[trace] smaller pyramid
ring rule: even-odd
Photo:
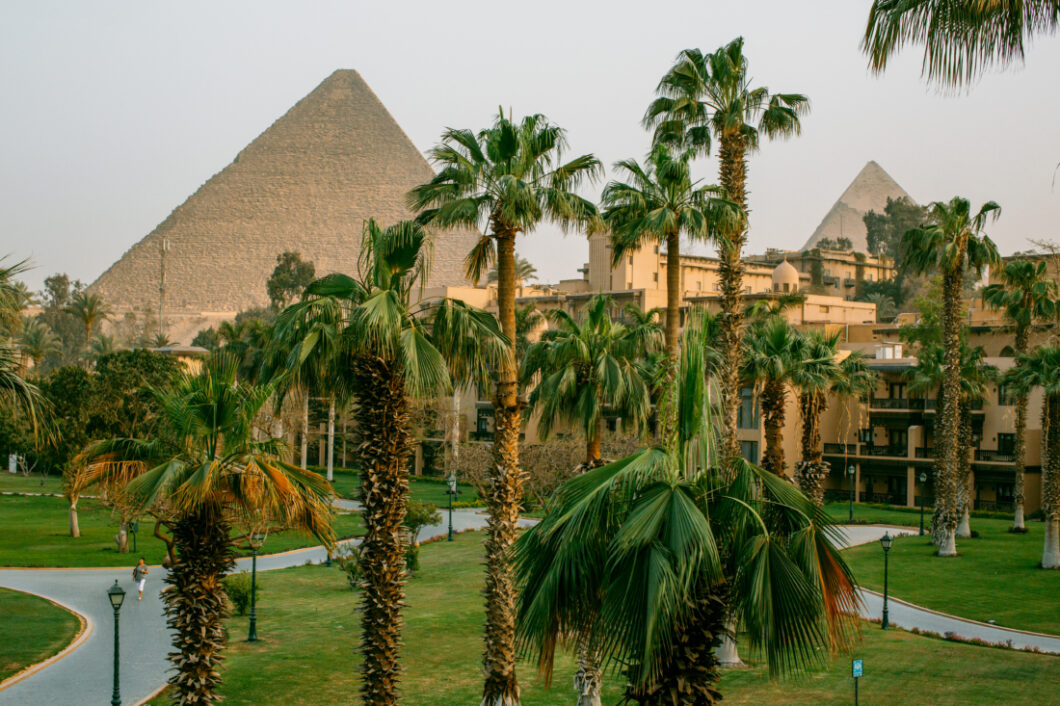
[[[863,218],[870,211],[882,213],[889,199],[912,198],[876,161],[869,161],[862,169],[835,203],[803,246],[802,250],[811,249],[823,238],[836,239],[842,236],[850,240],[855,252],[868,252],[867,233]]]

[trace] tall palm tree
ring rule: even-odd
[[[744,378],[753,384],[760,399],[764,426],[765,446],[761,466],[779,476],[785,475],[785,460],[783,446],[783,431],[785,424],[787,391],[794,382],[794,374],[797,367],[824,364],[811,356],[818,351],[811,350],[804,338],[783,319],[776,319],[750,327],[747,331],[747,339]]]
[[[527,281],[537,279],[537,271],[535,266],[528,260],[516,254],[515,257],[515,278],[517,282],[524,283]],[[491,283],[498,281],[498,271],[496,265],[488,271],[487,282]]]
[[[956,535],[960,538],[971,538],[971,513],[974,503],[974,480],[971,465],[974,454],[974,436],[972,410],[977,403],[982,403],[986,397],[989,384],[997,381],[999,372],[996,367],[985,363],[985,352],[982,347],[965,346],[962,352],[960,397],[960,427],[958,459],[958,510],[960,514]]]
[[[799,671],[834,646],[846,645],[853,636],[851,616],[857,605],[855,583],[835,545],[837,534],[824,513],[789,483],[741,460],[728,470],[721,468],[714,435],[701,332],[687,330],[676,382],[678,418],[675,437],[567,481],[555,492],[543,521],[520,536],[514,551],[521,585],[519,631],[522,647],[549,675],[556,648],[577,635],[589,635],[589,644],[605,662],[624,669],[628,678],[627,700],[640,704],[711,704],[719,699],[716,650],[724,628],[725,603],[719,597],[729,594],[754,646],[762,648],[773,672]]]
[[[66,310],[80,321],[84,327],[85,335],[85,345],[87,350],[91,345],[92,333],[97,325],[110,318],[111,312],[100,295],[87,293],[83,291],[78,291],[73,294]],[[87,369],[90,356],[86,355],[85,364]]]
[[[590,300],[580,321],[560,309],[551,310],[547,315],[555,327],[545,332],[540,340],[530,345],[520,373],[525,384],[538,379],[529,397],[530,408],[540,413],[540,434],[546,438],[556,423],[564,422],[580,428],[586,441],[586,467],[593,467],[601,462],[601,447],[605,410],[621,418],[626,429],[640,431],[646,423],[650,410],[649,390],[635,365],[644,354],[657,347],[659,336],[645,338],[640,331],[612,320],[609,311],[613,301],[609,296],[597,295]]]
[[[90,340],[88,355],[91,360],[96,361],[103,356],[115,352],[117,349],[115,342],[114,337],[99,333]]]
[[[930,81],[949,87],[960,87],[972,82],[994,65],[1005,67],[1024,59],[1024,43],[1037,34],[1052,34],[1060,23],[1060,3],[1055,0],[1023,0],[1016,2],[1001,0],[873,0],[862,45],[874,72],[882,72],[891,58],[907,44],[924,44],[922,71]]]
[[[522,482],[518,461],[518,440],[521,423],[521,406],[518,396],[518,372],[514,349],[516,337],[515,298],[515,240],[520,233],[530,233],[542,222],[553,222],[565,228],[588,224],[598,217],[594,205],[574,192],[583,181],[596,179],[601,172],[600,162],[591,153],[562,161],[567,147],[565,131],[537,113],[516,122],[500,113],[493,125],[476,134],[469,130],[447,129],[440,144],[429,152],[430,159],[440,170],[435,178],[410,192],[409,205],[420,213],[420,222],[442,227],[478,227],[483,235],[466,260],[468,278],[476,283],[495,261],[498,269],[498,307],[501,329],[512,347],[495,374],[495,427],[490,485],[486,500],[488,506],[486,591],[487,616],[485,633],[483,706],[510,706],[519,703],[514,644],[515,592],[507,552],[515,538]]]
[[[198,374],[185,373],[172,390],[156,393],[162,410],[161,433],[152,439],[115,439],[93,443],[80,456],[82,485],[102,484],[108,497],[132,505],[134,515],[148,509],[162,516],[171,531],[177,556],[165,580],[172,588],[162,594],[175,649],[168,657],[175,667],[169,679],[176,704],[208,704],[216,702],[222,680],[219,669],[226,640],[227,599],[220,581],[234,566],[233,525],[255,532],[272,526],[303,529],[330,546],[333,540],[331,531],[330,486],[318,475],[281,462],[282,440],[254,440],[253,421],[273,392],[272,386],[253,386],[238,381],[236,361],[223,355],[207,362]]]
[[[1001,311],[1014,329],[1015,352],[1017,356],[1025,355],[1028,351],[1030,331],[1035,323],[1055,319],[1057,312],[1057,283],[1048,275],[1047,261],[1009,260],[994,273],[999,282],[987,286],[983,292],[983,300],[986,305]],[[1028,400],[1025,394],[1017,393],[1014,452],[1014,516],[1013,531],[1024,532],[1025,471],[1024,460],[1026,441],[1026,423]]]
[[[998,263],[1000,259],[995,244],[983,231],[988,219],[996,219],[1001,208],[991,200],[974,213],[968,200],[955,196],[950,202],[934,202],[929,208],[930,224],[909,231],[903,235],[902,245],[905,256],[904,266],[916,274],[940,272],[943,280],[942,336],[944,375],[941,396],[942,405],[936,430],[936,453],[942,452],[940,462],[936,467],[935,489],[936,501],[933,522],[933,539],[939,547],[937,555],[941,557],[956,557],[955,533],[959,519],[957,505],[957,482],[959,446],[956,442],[960,432],[959,398],[961,358],[961,292],[963,279],[967,270],[981,274],[984,267]]]
[[[22,356],[18,346],[4,336],[0,336],[0,404],[9,404],[28,415],[36,431],[43,403],[43,399],[37,387],[24,379],[23,374]],[[21,294],[23,290],[14,278],[27,269],[25,260],[11,265],[3,265],[4,258],[0,258],[0,324],[9,324],[9,326],[0,326],[0,329],[16,330],[16,324],[21,325],[22,298]]]
[[[823,504],[823,481],[831,468],[824,460],[820,425],[821,417],[827,408],[828,394],[838,384],[843,384],[844,368],[836,361],[839,332],[831,335],[815,330],[804,337],[806,342],[802,357],[795,359],[791,375],[792,386],[797,390],[802,428],[802,459],[796,464],[795,479],[803,493],[819,506]]]
[[[644,119],[646,125],[654,127],[653,143],[669,145],[698,154],[707,154],[715,140],[719,147],[719,181],[728,197],[746,213],[748,204],[746,192],[747,156],[759,148],[761,138],[786,138],[801,133],[801,116],[808,113],[810,103],[804,95],[792,93],[772,93],[765,87],[753,87],[742,36],[708,55],[695,48],[682,51],[657,88],[658,98],[650,104]],[[742,347],[743,279],[742,250],[746,240],[747,224],[743,221],[724,231],[719,247],[719,272],[722,296],[720,353],[723,363],[721,379],[724,431],[724,458],[732,462],[741,455],[736,430],[741,386]]]
[[[840,362],[840,375],[832,382],[832,392],[837,398],[842,407],[843,428],[842,437],[844,443],[844,470],[847,466],[847,450],[849,446],[845,441],[849,436],[849,425],[851,421],[849,411],[849,403],[853,402],[858,415],[857,428],[861,428],[861,416],[863,412],[863,406],[861,400],[866,397],[875,389],[878,379],[877,373],[868,367],[866,358],[862,353],[854,352],[849,355]]]
[[[38,318],[28,320],[24,325],[18,339],[18,345],[25,354],[33,363],[34,369],[39,373],[40,366],[48,356],[59,353],[62,349],[61,342],[59,338],[49,326]]]
[[[681,283],[680,245],[682,237],[695,241],[721,243],[721,233],[743,219],[737,207],[723,198],[723,191],[712,185],[702,185],[691,177],[689,160],[686,154],[675,154],[664,144],[653,148],[644,166],[632,159],[619,162],[614,166],[626,180],[607,183],[602,196],[604,221],[611,230],[612,264],[617,265],[630,253],[652,242],[665,245],[667,262],[666,275],[667,304],[665,316],[665,349],[676,361],[680,324],[680,310],[683,293]]]
[[[1042,453],[1042,507],[1045,524],[1043,546],[1042,569],[1060,569],[1060,345],[1039,347],[1017,359],[1017,365],[1006,373],[1006,381],[1025,394],[1037,387],[1043,388],[1042,422],[1043,438]]]
[[[413,306],[428,277],[432,246],[424,230],[413,222],[401,222],[385,229],[370,219],[365,223],[357,279],[343,274],[331,274],[308,285],[301,301],[284,313],[285,322],[334,322],[340,364],[347,367],[355,400],[355,421],[361,440],[358,451],[365,532],[359,555],[363,579],[362,645],[362,696],[365,703],[385,706],[398,703],[399,651],[406,576],[404,558],[407,540],[402,530],[409,493],[409,461],[414,447],[410,416],[411,401],[451,392],[454,380],[466,384],[485,384],[489,370],[508,355],[509,345],[490,314],[449,298]],[[295,349],[311,355],[314,335],[310,330]]]

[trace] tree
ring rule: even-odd
[[[537,271],[535,266],[528,260],[516,254],[515,257],[515,277],[517,282],[524,282],[537,279]],[[487,281],[491,283],[498,281],[498,274],[497,267],[495,266],[489,270],[487,277]]]
[[[52,355],[58,354],[63,348],[60,340],[46,323],[39,319],[29,319],[23,327],[18,340],[19,346],[24,353],[33,363],[34,369],[39,372],[44,359]]]
[[[547,315],[555,327],[545,332],[539,341],[531,344],[522,365],[521,377],[525,385],[538,380],[529,397],[530,410],[540,413],[539,429],[542,439],[547,438],[557,422],[564,422],[580,428],[586,443],[585,465],[590,468],[600,464],[605,410],[622,419],[625,430],[642,431],[650,412],[650,393],[636,366],[642,355],[658,347],[658,332],[644,336],[641,332],[612,320],[609,311],[614,301],[607,296],[597,295],[590,300],[580,321],[560,309],[551,310]]]
[[[91,294],[81,291],[77,291],[71,297],[66,307],[67,312],[71,314],[82,324],[84,332],[84,341],[87,349],[85,357],[85,366],[88,367],[89,363],[93,330],[100,324],[110,318],[111,312],[99,295]]]
[[[1005,2],[977,0],[874,0],[861,48],[869,57],[869,64],[874,72],[882,72],[891,58],[907,44],[923,44],[922,74],[930,81],[946,87],[959,87],[969,84],[994,65],[1004,68],[1024,59],[1024,42],[1038,34],[1052,34],[1060,23],[1060,4],[1055,0],[1027,0],[1023,2]]]
[[[746,179],[748,154],[758,150],[761,137],[784,138],[800,134],[801,118],[809,111],[809,100],[801,94],[772,93],[766,87],[752,87],[742,36],[706,56],[699,49],[687,49],[679,54],[674,65],[662,79],[657,89],[659,97],[650,104],[644,122],[655,128],[653,143],[671,145],[694,154],[708,154],[713,140],[719,143],[719,180],[728,198],[747,213]],[[742,249],[746,240],[747,224],[744,219],[725,230],[719,248],[719,275],[722,295],[720,324],[721,388],[723,411],[723,459],[732,463],[741,455],[736,429],[741,386],[742,347],[743,279]]]
[[[795,479],[802,492],[818,506],[823,505],[823,480],[828,475],[830,467],[823,457],[823,448],[820,430],[820,419],[827,407],[829,391],[834,390],[837,383],[841,383],[844,370],[836,360],[839,333],[832,334],[816,331],[803,336],[805,342],[801,356],[795,358],[791,373],[791,383],[797,391],[802,428],[801,442],[802,456],[795,469]]]
[[[1001,207],[989,201],[973,214],[969,201],[956,196],[950,202],[935,202],[928,208],[932,223],[906,232],[902,242],[906,264],[914,273],[940,272],[943,281],[942,302],[942,342],[944,374],[941,395],[941,406],[936,434],[936,454],[941,456],[936,472],[935,484],[936,500],[933,522],[933,540],[937,544],[939,557],[956,557],[955,535],[959,518],[957,505],[959,446],[956,442],[960,433],[960,416],[959,412],[961,356],[961,287],[966,271],[980,273],[984,267],[1000,262],[995,244],[983,232],[987,219],[997,219]]]
[[[921,225],[925,220],[928,210],[905,197],[894,199],[888,197],[886,205],[881,214],[870,210],[863,219],[866,228],[868,248],[872,255],[889,258],[896,265],[893,279],[874,282],[862,281],[858,283],[858,299],[864,301],[873,301],[870,297],[874,293],[882,294],[891,298],[895,307],[900,308],[905,305],[910,294],[906,271],[903,265],[904,256],[901,245],[904,233]]]
[[[169,678],[175,704],[214,704],[222,680],[218,669],[226,641],[227,599],[220,579],[234,568],[232,526],[244,528],[248,536],[272,527],[296,528],[308,532],[331,547],[331,487],[319,476],[280,461],[281,439],[254,440],[253,421],[274,391],[270,386],[255,386],[238,381],[236,361],[222,355],[207,362],[198,374],[185,373],[173,390],[157,394],[162,413],[158,434],[150,438],[118,438],[94,443],[85,450],[82,485],[101,484],[111,501],[125,503],[141,511],[152,509],[166,518],[177,554],[165,582],[172,587],[162,594],[175,649],[169,658],[175,669]]]
[[[400,671],[399,651],[405,580],[405,535],[401,530],[409,495],[409,462],[413,447],[410,413],[411,401],[451,392],[454,379],[464,383],[486,383],[488,371],[509,354],[510,342],[502,336],[492,315],[456,300],[444,299],[413,307],[413,294],[425,284],[432,248],[424,230],[413,222],[401,222],[383,230],[370,219],[365,223],[357,279],[341,274],[329,275],[310,284],[301,301],[285,313],[284,320],[335,322],[342,364],[347,366],[356,400],[354,421],[362,440],[358,447],[365,533],[358,553],[363,577],[362,634],[362,697],[366,704],[396,704]],[[295,349],[311,354],[313,329]],[[334,310],[339,316],[314,316],[313,311]]]
[[[1042,508],[1045,525],[1043,545],[1042,569],[1060,569],[1060,346],[1052,345],[1039,347],[1017,358],[1017,365],[1006,373],[1006,382],[1025,395],[1038,386],[1043,389],[1042,420],[1043,439],[1042,446]]]
[[[675,437],[567,481],[554,494],[543,520],[520,537],[514,550],[520,586],[519,634],[521,644],[549,677],[557,647],[577,635],[589,635],[588,646],[603,662],[626,668],[628,702],[642,704],[711,704],[719,700],[716,646],[725,630],[725,605],[720,596],[730,594],[735,612],[742,618],[753,647],[763,649],[773,673],[799,672],[832,648],[847,645],[854,635],[853,614],[857,601],[853,579],[832,539],[834,531],[824,513],[789,483],[742,460],[727,469],[716,452],[708,386],[702,373],[706,364],[699,331],[686,331],[676,384],[678,419]]]
[[[29,420],[35,431],[42,410],[42,399],[38,388],[24,379],[22,372],[22,362],[19,350],[14,343],[0,336],[0,405],[10,406],[18,413],[24,414]],[[0,258],[0,321],[19,320],[21,298],[14,277],[25,270],[25,263],[21,262],[5,266]]]
[[[1038,261],[1024,260],[1008,260],[993,274],[999,282],[987,286],[983,292],[983,302],[988,306],[1001,311],[1014,330],[1015,353],[1018,357],[1028,353],[1029,335],[1033,324],[1055,319],[1057,314],[1057,284],[1048,274],[1047,262],[1043,259]],[[1026,394],[1018,393],[1016,397],[1016,410],[1014,456],[1014,516],[1013,531],[1024,532],[1024,461],[1026,441],[1025,436],[1028,401]]]
[[[410,192],[409,205],[419,213],[421,222],[445,228],[473,226],[484,233],[465,261],[469,280],[477,283],[493,262],[497,263],[499,322],[511,349],[495,374],[495,401],[494,466],[486,499],[488,507],[486,589],[487,615],[485,637],[483,706],[511,706],[519,703],[514,642],[515,594],[507,552],[516,536],[521,483],[518,455],[518,439],[521,423],[517,363],[514,349],[516,337],[515,298],[515,241],[518,234],[532,232],[540,222],[550,221],[564,228],[592,223],[598,216],[594,205],[574,192],[583,181],[595,179],[602,171],[598,159],[588,154],[563,162],[567,146],[565,132],[542,115],[530,115],[516,122],[500,113],[494,124],[476,134],[469,130],[448,129],[443,133],[442,142],[428,153],[439,172],[435,178]]]
[[[292,251],[286,251],[277,256],[277,264],[266,283],[266,287],[272,308],[276,311],[283,309],[302,293],[306,286],[315,279],[315,267],[312,261],[302,261],[300,253]]]
[[[794,381],[793,376],[797,366],[822,365],[824,361],[810,358],[815,351],[809,350],[805,340],[783,319],[775,317],[770,321],[751,326],[747,332],[746,356],[744,370],[744,378],[753,383],[761,403],[765,440],[765,447],[761,463],[763,468],[779,476],[786,475],[783,441],[783,434],[788,389]]]
[[[858,415],[857,428],[861,428],[861,416],[863,412],[862,399],[866,399],[876,387],[878,375],[867,366],[867,360],[863,354],[855,352],[849,355],[840,362],[840,375],[833,381],[832,390],[842,408],[843,430],[841,438],[845,440],[849,438],[849,427],[851,420],[848,411],[850,401],[854,402]],[[844,442],[844,469],[847,469],[847,450],[849,445]]]

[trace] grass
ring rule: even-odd
[[[437,478],[412,477],[410,481],[411,497],[426,502],[433,504],[440,508],[447,507],[448,503],[447,485],[443,479]],[[358,471],[351,469],[334,469],[332,486],[339,497],[354,500],[358,499],[360,482]],[[478,503],[480,499],[473,486],[467,483],[458,483],[459,494],[453,502],[466,503]],[[312,469],[322,473],[323,469]]]
[[[236,617],[229,620],[230,643],[223,666],[227,704],[296,705],[357,702],[359,614],[355,610],[359,596],[350,590],[338,570],[315,566],[268,572],[258,606],[259,643],[244,643],[248,619]],[[403,703],[412,705],[453,706],[479,702],[481,689],[482,573],[482,534],[467,532],[454,541],[426,544],[421,555],[421,570],[409,584],[402,661],[406,671],[402,681]],[[853,655],[866,661],[861,693],[864,703],[997,703],[1000,695],[1009,703],[1041,702],[1044,683],[1060,669],[1060,658],[958,644],[897,631],[884,632],[865,622],[862,641]],[[848,656],[834,659],[820,671],[795,680],[771,682],[763,666],[725,673],[721,686],[727,703],[846,704],[852,702]],[[520,664],[519,677],[525,706],[567,705],[575,701],[570,687],[574,663],[566,654],[557,662],[552,689],[547,689],[530,664]],[[602,702],[613,705],[621,699],[621,677],[607,675]],[[169,703],[162,696],[150,703]]]
[[[1043,523],[1027,522],[1028,534],[1012,534],[1007,531],[1012,522],[1007,520],[973,519],[971,525],[979,537],[970,539],[957,539],[958,557],[943,559],[934,556],[934,549],[927,536],[898,537],[890,551],[888,588],[891,595],[924,607],[984,622],[993,620],[1001,626],[1060,635],[1060,572],[1037,569],[1041,558]],[[882,592],[883,576],[882,549],[874,543],[843,552],[860,583],[868,588]]]
[[[0,492],[31,493],[46,493],[51,494],[62,493],[62,484],[61,477],[56,475],[41,476],[40,474],[34,474],[26,477],[21,474],[11,474],[5,471],[0,471]]]
[[[78,504],[78,514],[81,537],[75,539],[69,536],[67,505],[64,498],[21,496],[0,496],[0,566],[80,567],[133,565],[141,554],[151,564],[161,563],[165,552],[164,544],[153,536],[154,520],[140,522],[136,552],[128,554],[119,554],[113,538],[117,531],[117,523],[112,519],[110,511],[97,500],[84,497]],[[317,544],[315,540],[300,533],[284,532],[270,535],[264,547],[264,552],[271,553]],[[362,529],[360,516],[355,513],[341,513],[335,515],[335,531],[340,538],[359,535]]]
[[[915,527],[919,526],[920,516],[919,508],[860,503],[855,503],[853,508],[854,522],[858,524],[886,524]],[[833,502],[825,505],[826,512],[837,522],[844,523],[849,522],[849,507],[847,503]],[[1006,520],[1011,527],[1013,517],[1011,513],[987,512],[974,511],[973,518],[997,520]],[[924,520],[926,528],[930,525],[933,508],[929,506],[925,508]]]
[[[17,591],[0,588],[0,615],[4,616],[0,623],[0,682],[28,667],[56,654],[66,647],[78,633],[79,621],[74,614],[42,598]]]

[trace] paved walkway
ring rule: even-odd
[[[165,658],[170,646],[159,595],[162,569],[154,566],[143,601],[137,602],[130,569],[0,570],[0,585],[45,596],[82,614],[89,620],[91,633],[81,646],[63,659],[1,691],[0,704],[41,706],[65,704],[108,704],[111,693],[113,617],[105,592],[116,578],[128,593],[121,613],[122,683],[123,704],[140,704],[163,683],[168,665]],[[1034,646],[1043,651],[1060,654],[1060,637],[1034,635],[942,615],[892,600],[889,607],[892,624],[1002,643],[1010,642],[1015,647]],[[325,561],[325,551],[316,547],[258,558],[258,569],[264,571]],[[887,530],[893,534],[912,534],[908,529],[880,526],[845,526],[846,547],[877,541]],[[455,531],[484,528],[485,516],[479,509],[454,509],[453,520]],[[883,599],[870,591],[861,591],[865,606],[863,618],[880,618]],[[422,530],[420,540],[444,534],[447,530],[447,513],[443,511],[443,523]],[[357,509],[357,503],[342,500],[336,504],[345,509]],[[237,561],[238,569],[250,569],[250,558]],[[533,524],[534,520],[523,520],[524,527]]]

